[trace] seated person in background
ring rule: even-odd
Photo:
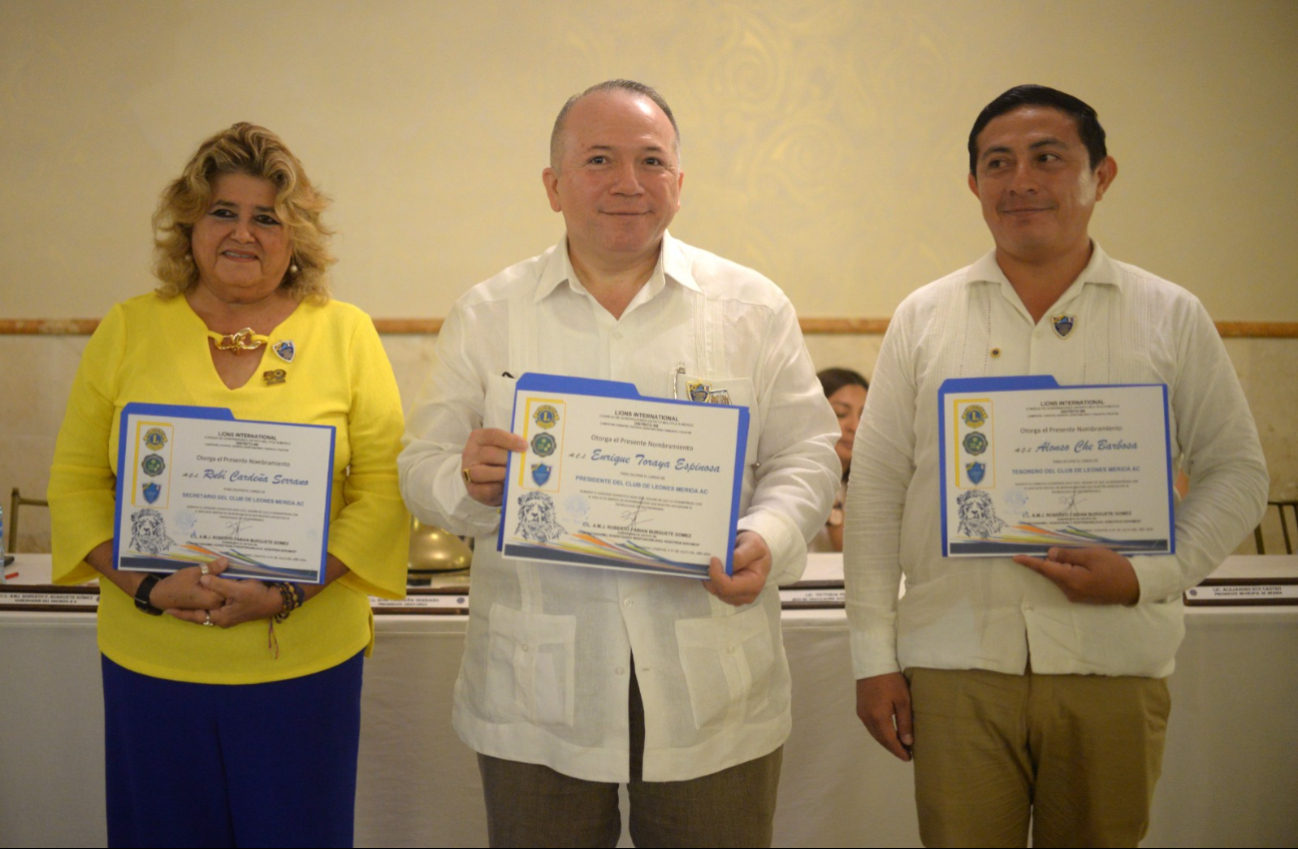
[[[843,505],[845,500],[855,434],[862,414],[869,385],[865,377],[851,369],[833,367],[818,372],[817,376],[840,425],[841,437],[835,446],[842,468],[842,477],[833,508],[825,525],[808,545],[811,552],[841,552],[843,548]]]

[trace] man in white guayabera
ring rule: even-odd
[[[638,846],[770,845],[783,742],[790,731],[790,677],[780,635],[778,582],[796,579],[805,566],[806,544],[830,511],[839,476],[838,427],[823,397],[790,303],[778,288],[758,273],[676,240],[666,231],[681,202],[680,140],[670,108],[657,92],[642,84],[616,79],[569,99],[555,122],[544,183],[551,208],[563,216],[567,235],[557,246],[473,288],[458,301],[442,327],[428,389],[412,411],[400,467],[403,494],[416,516],[457,533],[477,535],[467,645],[455,693],[453,722],[462,739],[478,752],[492,846],[613,846],[619,838],[618,784],[628,783],[631,834]],[[751,414],[731,577],[715,559],[707,581],[507,559],[495,551],[507,454],[527,447],[509,431],[515,378],[527,371],[629,382],[645,397],[671,397],[680,377],[700,395],[748,407]],[[521,533],[549,537],[544,512],[529,511]]]
[[[1110,259],[1088,236],[1089,219],[1118,173],[1094,109],[1073,96],[1030,84],[1009,90],[983,109],[969,136],[970,188],[979,201],[996,248],[976,263],[914,292],[898,308],[884,340],[857,440],[847,506],[845,562],[859,716],[879,743],[904,761],[913,757],[921,837],[926,845],[1024,846],[1031,821],[1033,846],[1135,846],[1144,834],[1161,761],[1169,701],[1166,684],[1183,631],[1181,594],[1215,568],[1258,521],[1266,504],[1267,476],[1255,426],[1236,376],[1208,314],[1192,294],[1139,268]],[[1189,474],[1189,493],[1175,508],[1176,555],[1126,557],[1102,547],[1052,548],[1047,557],[943,558],[939,495],[938,388],[945,378],[1051,374],[1060,385],[1167,384],[1172,461]],[[972,502],[965,519],[995,526],[1000,521]],[[898,602],[898,583],[904,573],[907,593]]]

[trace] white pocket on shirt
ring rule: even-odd
[[[777,658],[767,610],[759,605],[733,615],[679,620],[675,624],[678,649],[688,688],[696,728],[739,722],[764,710],[769,704]]]
[[[576,617],[522,612],[496,603],[492,605],[489,615],[489,635],[486,683],[486,704],[494,720],[505,722],[525,720],[534,724],[572,726],[574,719]]]

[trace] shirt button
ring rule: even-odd
[[[615,670],[615,674],[620,675],[624,675],[626,671],[624,667],[617,667]]]
[[[527,644],[522,644],[521,647],[522,651],[527,652],[531,651],[531,646]]]
[[[735,653],[736,649],[736,645],[729,645],[727,648],[727,652],[731,654]]]
[[[628,607],[632,606],[632,600],[630,599],[625,599],[624,602],[623,601],[624,606]]]

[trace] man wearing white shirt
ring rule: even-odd
[[[1136,845],[1145,834],[1170,705],[1165,681],[1183,634],[1181,593],[1211,572],[1258,521],[1266,503],[1267,477],[1256,429],[1234,371],[1203,305],[1188,292],[1133,266],[1111,260],[1087,235],[1091,213],[1118,174],[1094,110],[1074,97],[1042,86],[1018,86],[985,107],[969,136],[970,188],[979,199],[996,248],[978,262],[915,292],[898,308],[885,338],[858,438],[848,499],[845,561],[859,715],[874,739],[899,758],[914,761],[921,837],[926,845],[1025,846],[1031,821],[1033,845]],[[1126,557],[1104,548],[1051,549],[1047,557],[944,559],[941,554],[937,391],[946,378],[1052,374],[1060,385],[1166,383],[1173,462],[1190,475],[1189,495],[1176,507],[1176,555]],[[898,602],[898,581],[904,574],[907,593]]]
[[[415,516],[460,534],[477,534],[467,646],[455,694],[453,721],[459,735],[479,753],[491,845],[615,845],[620,832],[616,785],[629,783],[632,836],[639,845],[769,845],[783,743],[790,729],[790,678],[780,636],[777,583],[797,579],[805,565],[806,544],[830,510],[837,482],[836,423],[823,400],[790,303],[760,274],[674,240],[666,231],[680,203],[679,137],[668,105],[649,87],[620,79],[595,86],[567,102],[556,121],[544,181],[551,208],[563,215],[567,233],[561,244],[482,283],[459,300],[444,324],[428,389],[412,411],[400,468],[403,493]],[[644,396],[685,397],[682,386],[701,383],[751,412],[732,577],[715,558],[708,581],[503,559],[495,549],[506,457],[526,446],[509,429],[515,377],[529,371],[631,382]]]

